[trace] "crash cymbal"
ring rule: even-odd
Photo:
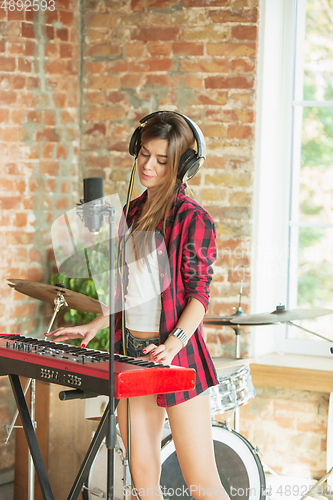
[[[43,283],[20,279],[8,279],[8,285],[18,291],[26,295],[48,303],[53,303],[59,293],[63,295],[67,303],[69,308],[85,312],[96,313],[98,314],[102,312],[102,305],[99,301],[79,293],[67,289],[59,285],[55,285],[55,286]]]
[[[332,314],[333,310],[327,309],[296,309],[288,310],[283,306],[278,306],[273,312],[265,313],[252,314],[236,313],[227,317],[205,317],[203,321],[204,324],[214,326],[234,326],[238,325],[249,326],[253,326],[268,325],[276,323],[313,318],[326,315]]]
[[[225,317],[204,317],[203,322],[205,325],[216,326],[232,326],[233,324],[231,321],[232,317],[233,318],[232,314],[231,316]]]
[[[327,309],[285,309],[286,306],[280,305],[272,312],[246,315],[248,314],[235,315],[231,320],[231,323],[235,325],[262,325],[276,323],[281,322],[279,323],[297,320],[308,319],[326,315],[332,314],[333,310]]]

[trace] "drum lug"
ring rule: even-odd
[[[256,447],[255,445],[254,450],[257,454],[258,455],[260,454],[262,456],[264,455],[260,448],[257,446]]]

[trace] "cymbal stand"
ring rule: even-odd
[[[236,337],[235,348],[235,356],[238,360],[239,359],[241,358],[240,351],[240,338],[241,330],[240,325],[234,325],[236,326],[232,327],[235,332]],[[243,280],[241,280],[241,283],[239,297],[239,304],[237,309],[236,310],[235,315],[237,316],[243,314],[242,308],[241,305],[242,296],[243,284]],[[234,428],[238,433],[239,429],[239,409],[237,405],[234,411]]]
[[[36,380],[30,378],[27,382],[26,386],[23,393],[25,396],[30,386],[31,386],[30,397],[30,414],[34,429],[38,428],[37,427],[37,423],[35,419],[36,413]],[[28,500],[34,500],[35,482],[35,469],[32,455],[29,450],[28,475]],[[53,314],[51,319],[46,333],[49,333],[55,320],[57,314],[62,306],[68,306],[68,305],[63,295],[58,290],[57,295],[54,301],[55,306]],[[14,428],[21,428],[21,426],[15,426],[16,421],[19,414],[18,408],[10,425],[11,426],[5,425],[5,429],[7,434],[5,444],[8,444],[11,435]],[[46,335],[43,340],[47,340]]]

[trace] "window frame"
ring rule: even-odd
[[[284,304],[288,307],[294,308],[291,295],[295,295],[295,284],[289,283],[289,260],[295,257],[290,254],[289,238],[297,236],[297,231],[291,229],[295,222],[290,220],[292,204],[296,202],[295,191],[291,197],[292,178],[295,174],[291,167],[296,155],[301,153],[295,147],[295,126],[297,126],[296,106],[310,104],[295,99],[294,90],[299,83],[299,76],[303,69],[298,61],[296,67],[295,48],[300,46],[296,36],[302,37],[300,19],[307,0],[261,0],[260,9],[257,109],[256,140],[256,160],[254,184],[254,220],[252,250],[253,261],[252,270],[252,312],[256,313],[273,311],[278,304]],[[287,325],[275,324],[271,326],[259,326],[251,328],[252,336],[250,355],[256,356],[276,352],[331,356],[327,342],[288,337]],[[300,95],[299,88],[295,96]],[[296,31],[294,25],[298,23]]]

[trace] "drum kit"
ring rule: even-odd
[[[215,358],[214,362],[219,375],[219,385],[211,388],[211,405],[212,427],[216,462],[223,485],[232,500],[264,500],[267,495],[264,468],[259,456],[259,450],[237,431],[237,418],[233,430],[229,424],[230,417],[223,423],[217,421],[216,416],[229,412],[237,416],[240,407],[246,405],[256,394],[252,381],[249,365],[253,360],[240,358],[240,333],[243,326],[268,325],[276,323],[284,323],[295,325],[293,321],[331,314],[333,311],[326,309],[298,309],[288,310],[281,305],[271,312],[259,314],[243,314],[240,302],[237,311],[232,315],[224,317],[204,317],[204,324],[208,326],[228,326],[234,329],[236,336],[235,358]],[[25,280],[9,279],[9,286],[31,297],[55,304],[54,313],[48,329],[50,331],[56,315],[62,306],[88,312],[101,313],[103,305],[98,301],[64,288],[59,284],[54,286]],[[183,478],[178,461],[169,425],[166,420],[161,447],[161,458],[162,462],[161,485],[163,497],[172,500],[191,497]],[[107,448],[103,441],[91,467],[87,483],[82,492],[83,500],[93,500],[97,497],[105,498],[107,489]],[[131,497],[131,484],[129,468],[121,438],[119,433],[116,451],[115,478],[115,498],[127,500]],[[326,340],[333,341],[319,335]]]

